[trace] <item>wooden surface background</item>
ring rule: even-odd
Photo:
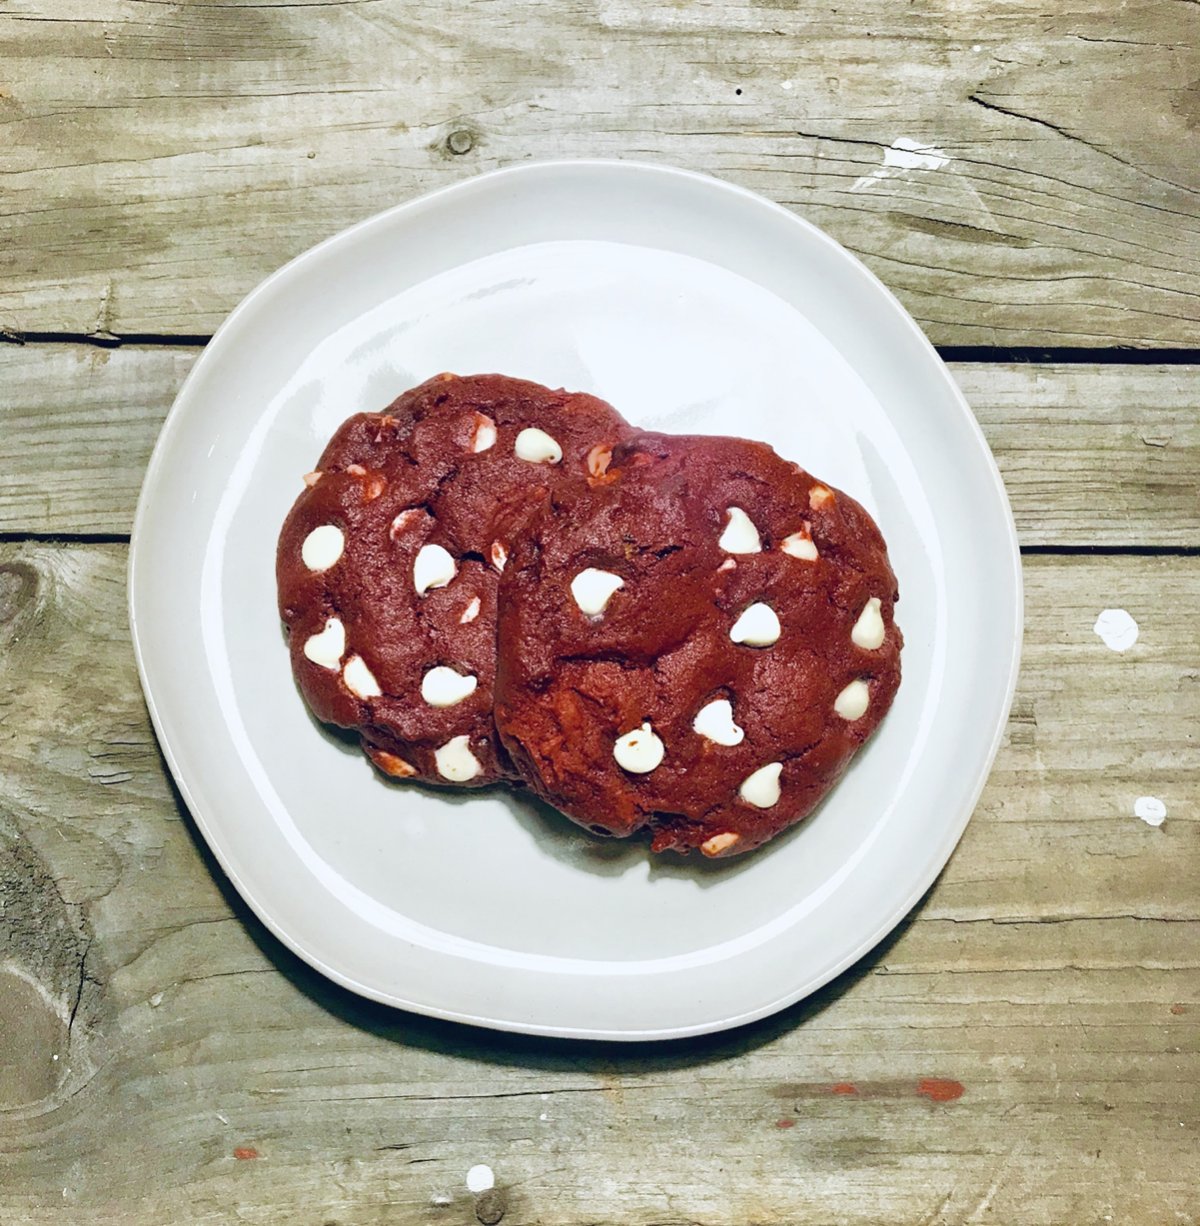
[[[726,0],[429,3],[425,0],[0,0],[0,331],[0,523],[0,1223],[338,1223],[902,1224],[1195,1223],[1200,1220],[1200,464],[1200,7],[1185,0],[1082,0],[1060,7],[1015,0]],[[205,338],[245,291],[283,261],[339,228],[418,192],[527,157],[643,157],[715,172],[796,208],[865,258],[945,350],[1003,468],[1026,554],[1027,626],[1023,672],[1004,748],[962,844],[927,899],[876,952],[815,997],[765,1022],[720,1036],[648,1046],[559,1043],[486,1033],[385,1010],[336,989],[284,951],[245,909],[200,842],[162,764],[136,680],[125,613],[126,541],[139,482],[161,419]],[[1091,629],[1107,607],[1126,608],[1140,625],[1135,647],[1112,652]],[[1167,805],[1157,828],[1133,815],[1144,794]],[[465,1173],[488,1164],[496,1188],[471,1192]]]

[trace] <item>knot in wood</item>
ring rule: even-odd
[[[499,1188],[491,1188],[480,1194],[476,1200],[475,1209],[477,1220],[485,1226],[496,1226],[503,1217],[507,1207],[505,1196]]]

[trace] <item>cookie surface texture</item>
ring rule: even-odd
[[[405,393],[382,413],[362,413],[348,419],[329,442],[283,525],[276,557],[278,598],[297,684],[316,718],[358,732],[364,750],[383,774],[436,784],[478,786],[513,777],[512,766],[498,740],[492,718],[498,584],[516,537],[550,494],[565,505],[603,479],[605,456],[632,431],[611,407],[597,399],[502,376],[439,376]]]
[[[700,850],[710,856],[732,856],[755,848],[811,813],[884,717],[899,685],[902,636],[892,617],[898,589],[879,530],[860,504],[757,443],[735,439],[639,434],[613,450],[604,485],[594,485],[570,502],[549,501],[510,558],[501,585],[496,717],[501,737],[517,768],[540,795],[593,832],[624,836],[648,830],[656,850]]]

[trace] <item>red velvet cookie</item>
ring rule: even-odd
[[[513,776],[496,734],[492,716],[498,580],[523,525],[552,493],[562,504],[604,478],[608,452],[632,431],[609,405],[593,397],[495,375],[464,377],[440,375],[404,394],[383,413],[358,414],[345,422],[330,442],[283,525],[277,555],[279,610],[288,633],[293,670],[300,690],[317,718],[359,732],[365,752],[384,773],[436,783],[478,786]]]
[[[899,683],[901,635],[892,618],[898,591],[882,537],[864,508],[760,444],[737,439],[640,434],[614,449],[605,485],[586,489],[569,501],[552,497],[514,550],[501,583],[495,718],[516,768],[543,798],[592,831],[623,836],[648,828],[656,850],[696,848],[713,857],[738,854],[758,846],[811,812],[887,712]]]

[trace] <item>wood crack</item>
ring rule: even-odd
[[[89,936],[79,956],[79,969],[77,985],[67,1021],[67,1033],[69,1042],[73,1034],[73,1030],[83,996],[85,986],[89,979],[87,972],[87,959],[94,943],[94,936]]]
[[[486,1101],[532,1097],[551,1097],[569,1094],[605,1094],[608,1090],[602,1086],[584,1087],[547,1087],[528,1090],[454,1094],[387,1094],[345,1095],[328,1096],[312,1101],[339,1102],[389,1100],[438,1103],[453,1101]],[[622,1087],[626,1092],[669,1088],[669,1083],[650,1083],[639,1082]]]
[[[967,100],[987,110],[1015,119],[1042,127],[1070,141],[1081,145],[1124,166],[1129,169],[1150,179],[1185,193],[1190,190],[1183,185],[1153,174],[1137,164],[1129,161],[1051,121],[1027,114],[991,101],[975,93],[967,95]]]
[[[250,968],[227,971],[216,971],[194,976],[188,976],[180,978],[174,981],[174,986],[181,986],[185,984],[203,982],[209,980],[222,978],[264,974],[279,975],[278,969],[273,966],[268,967]]]
[[[945,965],[920,968],[893,969],[886,966],[877,967],[872,973],[879,977],[898,977],[954,975],[986,976],[1060,974],[1066,971],[1090,974],[1100,971],[1131,971],[1136,970],[1169,973],[1195,969],[1200,963],[1179,961],[1161,964],[1140,962],[1122,963],[1086,963],[1064,962],[1046,966],[1001,966],[957,967]]]
[[[1188,46],[1175,43],[1163,43],[1108,37],[1097,37],[1084,35],[1072,32],[1067,36],[1078,41],[1095,44],[1104,44],[1174,50],[1189,50]]]

